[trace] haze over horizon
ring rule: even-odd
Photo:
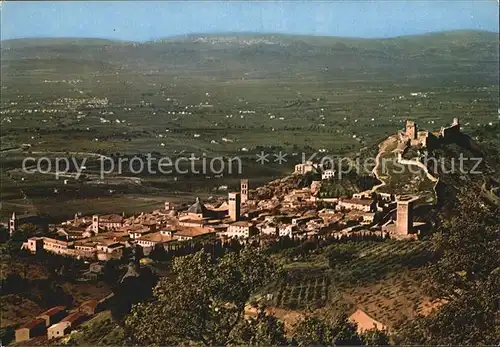
[[[198,1],[181,2],[173,1],[145,1],[135,2],[121,1],[79,2],[38,1],[34,2],[4,2],[1,9],[2,28],[1,40],[24,38],[61,37],[115,39],[129,41],[147,41],[168,37],[195,34],[263,33],[370,38],[382,38],[456,30],[481,30],[499,33],[498,4],[496,0],[472,1],[402,1],[346,1],[342,2],[304,1],[252,1],[234,2],[216,1],[212,2]]]

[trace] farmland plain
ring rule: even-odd
[[[294,164],[302,161],[302,154],[321,153],[334,156],[352,156],[374,146],[384,138],[402,128],[406,119],[414,119],[422,129],[437,130],[459,116],[465,132],[498,122],[498,34],[486,32],[457,31],[425,35],[375,40],[250,34],[193,35],[148,42],[122,42],[94,39],[63,39],[11,40],[2,42],[1,123],[1,149],[2,217],[15,211],[21,214],[34,212],[49,213],[57,219],[66,218],[77,212],[137,211],[158,206],[167,198],[221,195],[220,186],[237,187],[239,178],[248,177],[254,187],[291,171]],[[223,172],[222,177],[207,173],[171,174],[134,174],[127,170],[109,175],[101,182],[70,179],[65,184],[51,175],[30,175],[21,171],[22,162],[27,156],[52,158],[74,156],[81,160],[91,153],[85,174],[91,176],[99,173],[99,163],[94,154],[119,157],[152,154],[158,157],[178,158],[192,154],[198,157],[239,157],[243,163],[241,172]],[[263,152],[271,154],[271,161],[263,165],[256,163],[256,154]],[[280,151],[288,155],[285,163],[274,162],[272,155]],[[130,177],[140,177],[140,184],[130,183]]]

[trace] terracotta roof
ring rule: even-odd
[[[46,242],[58,244],[66,246],[73,243],[63,240],[59,240],[54,238],[44,237],[43,238],[44,242]]]
[[[56,306],[41,313],[39,316],[45,316],[43,315],[51,316],[65,310],[65,307],[63,306]]]
[[[217,211],[227,211],[229,208],[229,206],[227,202],[225,200],[222,204],[212,210]]]
[[[41,324],[45,325],[45,320],[41,318],[38,318],[24,324],[17,329],[15,330],[27,328],[28,329],[32,329],[37,326]]]
[[[197,227],[185,227],[183,228],[179,228],[175,233],[176,236],[183,236],[194,237],[198,236],[212,232],[211,230],[207,228]]]
[[[119,244],[119,242],[113,238],[105,238],[97,240],[96,240],[99,245],[110,246],[117,244]]]
[[[86,240],[84,240],[80,242],[75,242],[75,247],[92,247],[92,248],[96,246],[97,242],[90,242]]]
[[[205,220],[203,219],[196,219],[188,218],[184,218],[179,220],[179,224],[183,223],[200,224],[204,224]]]
[[[126,230],[130,233],[130,232],[137,233],[142,233],[149,232],[150,230],[150,228],[142,225],[143,224],[136,224],[134,225],[128,226]]]
[[[124,220],[123,216],[116,214],[111,214],[107,215],[103,215],[99,216],[99,223],[103,222],[106,223],[106,222],[111,223],[120,223]]]
[[[115,242],[113,243],[108,245],[108,248],[114,248],[112,249],[116,248],[125,247],[125,245],[119,242]]]
[[[231,222],[230,226],[236,226],[245,227],[249,227],[253,225],[251,222],[245,221],[237,221],[232,223]]]
[[[83,313],[79,312],[72,312],[74,313],[70,313],[68,316],[61,320],[61,322],[66,322],[73,323],[78,320],[86,316]]]
[[[353,198],[355,199],[345,199],[340,201],[343,203],[355,204],[359,205],[370,206],[373,202],[373,200],[369,199],[357,199]]]
[[[94,309],[97,307],[98,303],[98,301],[96,300],[89,300],[85,302],[80,305],[80,307],[82,307],[86,306],[90,307]]]
[[[163,235],[160,232],[157,232],[153,233],[144,235],[139,238],[138,237],[138,241],[143,241],[158,242],[156,243],[162,242],[166,242],[173,241],[177,239],[177,237],[173,236],[171,237]]]

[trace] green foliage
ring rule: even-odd
[[[309,316],[300,321],[295,328],[295,333],[293,337],[294,341],[300,346],[325,345],[329,346],[344,345],[362,345],[363,343],[357,332],[357,324],[349,321],[347,315],[342,314],[333,321],[329,321],[319,317],[313,316]]]
[[[364,345],[371,346],[386,346],[390,344],[389,337],[387,334],[387,332],[379,330],[375,328],[361,332],[360,336],[362,341]]]
[[[462,195],[451,217],[445,217],[439,231],[433,238],[434,247],[441,256],[438,262],[428,269],[430,292],[445,303],[434,313],[426,317],[421,317],[403,327],[399,339],[400,344],[431,344],[492,345],[498,343],[500,311],[498,305],[498,288],[500,288],[500,239],[499,235],[500,211],[498,206],[488,206],[477,199],[477,195],[470,191]]]
[[[65,346],[127,346],[134,345],[126,338],[123,328],[114,322],[109,312],[105,311],[99,313],[86,322],[81,325],[76,331],[72,333],[64,343]]]
[[[8,326],[2,327],[0,329],[0,345],[5,346],[15,339],[15,330],[17,327],[17,325],[10,325],[12,326]]]
[[[342,287],[364,284],[377,281],[391,274],[395,274],[402,269],[408,268],[408,269],[421,267],[433,261],[434,256],[432,251],[429,249],[430,241],[401,241],[388,240],[381,242],[350,242],[343,244],[334,244],[325,249],[325,256],[331,255],[333,259],[328,261],[332,267],[332,281]],[[348,257],[348,261],[344,261],[344,257]]]
[[[258,250],[247,248],[238,253],[229,253],[218,261],[213,260],[210,255],[202,251],[180,258],[175,258],[172,271],[174,277],[161,279],[154,289],[153,300],[136,304],[125,322],[126,326],[137,341],[142,344],[177,344],[182,343],[212,345],[225,345],[231,342],[231,336],[242,319],[245,305],[251,296],[264,282],[273,278],[276,269],[273,263]]]
[[[305,268],[307,269],[288,269],[280,280],[276,286],[276,292],[274,296],[274,302],[276,306],[292,309],[297,309],[318,308],[324,306],[328,298],[330,287],[330,279],[327,273],[322,269]]]
[[[348,244],[341,245],[337,245],[331,249],[328,253],[328,257],[329,267],[334,268],[340,264],[344,264],[349,262],[355,258],[356,251],[354,247]]]
[[[6,253],[13,255],[19,253],[20,250],[23,243],[27,241],[30,237],[34,236],[38,229],[35,225],[28,223],[22,225],[12,234],[10,238],[6,243]]]
[[[236,328],[232,338],[231,344],[234,345],[262,346],[270,346],[287,345],[287,339],[283,322],[279,321],[275,316],[266,314],[263,308],[259,308],[256,318],[251,318],[247,320],[243,320]]]
[[[131,262],[128,266],[127,271],[120,280],[113,288],[114,297],[111,300],[110,306],[113,318],[115,321],[122,322],[126,314],[130,312],[132,305],[152,297],[152,288],[157,284],[157,278],[156,276],[149,267],[140,267],[137,263]]]

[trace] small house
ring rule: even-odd
[[[47,328],[48,327],[58,322],[63,318],[65,317],[67,313],[66,312],[65,307],[61,306],[56,306],[40,314],[37,318],[41,318],[45,320],[45,324]]]
[[[46,325],[46,321],[42,318],[37,318],[21,326],[15,330],[15,341],[20,342],[29,340],[37,336],[43,335],[45,333]]]
[[[91,316],[98,312],[98,301],[96,300],[89,300],[83,303],[82,303],[78,309],[79,312],[86,315]]]

